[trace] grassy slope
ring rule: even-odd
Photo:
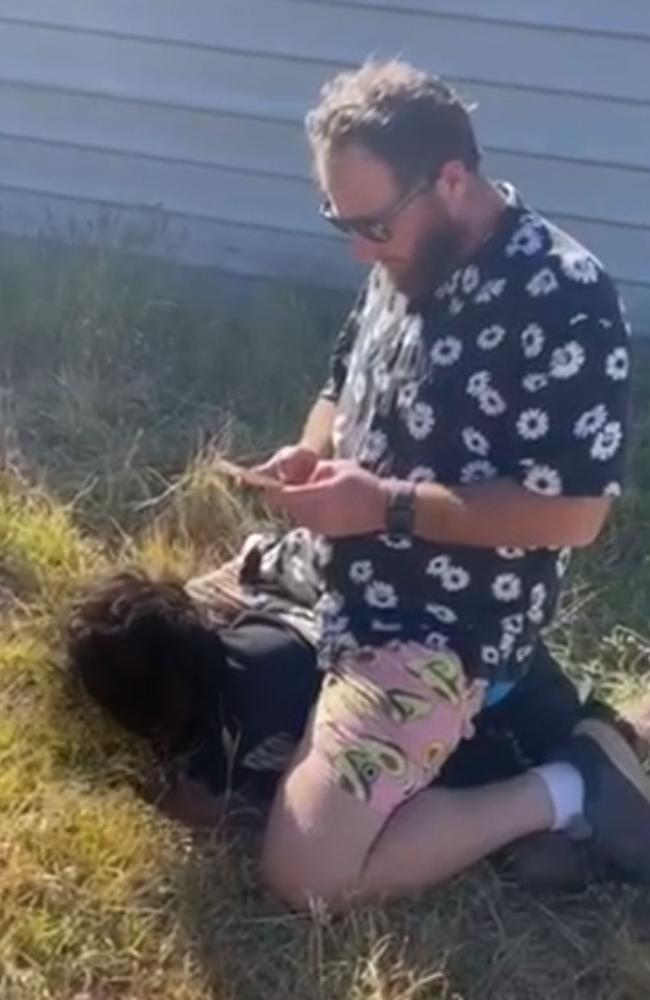
[[[316,918],[289,917],[258,888],[253,862],[221,834],[197,845],[137,799],[130,785],[149,763],[140,750],[86,711],[62,670],[59,636],[60,610],[77,583],[112,560],[138,560],[156,571],[188,572],[228,551],[255,516],[216,481],[205,463],[195,462],[163,502],[152,502],[184,464],[198,424],[210,435],[224,424],[212,402],[233,386],[242,399],[233,434],[243,447],[271,436],[262,422],[271,408],[277,436],[294,420],[314,382],[297,374],[318,369],[324,349],[319,328],[297,299],[257,310],[276,319],[259,362],[272,397],[260,399],[247,383],[252,334],[215,321],[215,306],[188,311],[168,294],[162,315],[158,288],[118,273],[103,257],[56,263],[47,272],[12,254],[0,262],[5,278],[0,358],[15,391],[4,398],[19,438],[5,425],[5,463],[17,469],[0,474],[0,996],[5,1000],[159,1000],[197,1000],[202,997],[386,1000],[547,1000],[646,1000],[650,993],[650,902],[646,893],[598,887],[575,899],[533,898],[496,879],[487,866],[422,899],[362,913],[330,925]],[[553,642],[571,670],[624,700],[641,692],[649,672],[647,625],[650,596],[645,562],[650,534],[650,462],[647,450],[649,364],[640,357],[635,410],[634,486],[598,550],[578,562]],[[288,398],[274,345],[291,344],[290,376],[300,388]],[[225,373],[211,361],[216,343],[222,358],[234,343]],[[51,495],[32,483],[44,471]],[[145,343],[132,346],[138,330]]]

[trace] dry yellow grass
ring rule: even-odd
[[[216,831],[211,840],[195,842],[138,798],[134,785],[150,762],[143,750],[99,719],[66,680],[58,629],[63,607],[80,582],[117,561],[138,561],[156,573],[187,574],[229,554],[259,515],[222,484],[204,456],[176,478],[201,429],[206,438],[223,427],[223,412],[234,401],[239,421],[225,436],[242,448],[277,440],[295,420],[322,374],[327,345],[314,311],[285,298],[263,303],[246,322],[222,323],[212,303],[182,305],[170,280],[86,249],[72,258],[37,246],[21,254],[0,245],[0,366],[12,374],[13,392],[0,397],[0,463],[43,472],[62,503],[10,471],[0,472],[0,1000],[425,1000],[647,1000],[650,996],[650,899],[646,891],[595,886],[576,899],[528,896],[483,866],[443,888],[385,909],[366,909],[340,921],[290,915],[259,886],[253,848]],[[645,561],[650,545],[650,430],[648,365],[637,385],[634,487],[602,545],[578,563],[553,642],[564,663],[581,679],[636,707],[650,677],[650,578]],[[249,378],[252,352],[259,383]]]
[[[99,719],[69,686],[62,667],[57,625],[62,606],[77,584],[109,561],[102,546],[76,529],[72,511],[6,473],[0,483],[1,571],[20,603],[5,600],[0,658],[0,996],[5,1000],[182,1000],[277,997],[286,1000],[544,1000],[647,1000],[650,990],[647,938],[650,927],[650,899],[641,891],[596,887],[577,899],[536,899],[501,881],[487,865],[444,888],[383,910],[367,909],[340,921],[290,915],[259,887],[253,852],[217,831],[209,841],[195,842],[140,801],[133,786],[148,762],[145,753]],[[188,572],[204,564],[205,554],[228,555],[254,516],[203,463],[191,468],[137,539],[128,539],[119,558],[140,561],[155,572]],[[617,677],[626,690],[641,677],[638,662],[635,676]]]

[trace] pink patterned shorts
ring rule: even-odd
[[[359,800],[386,814],[431,783],[463,738],[470,738],[474,732],[472,720],[481,708],[486,686],[484,681],[468,682],[460,658],[452,651],[433,651],[415,642],[395,643],[381,647],[345,654],[327,674],[313,718],[312,748],[339,786]]]

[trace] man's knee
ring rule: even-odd
[[[292,909],[317,909],[324,906],[330,911],[340,909],[345,898],[353,888],[354,875],[347,872],[347,877],[314,848],[310,849],[309,843],[303,844],[300,850],[288,850],[286,845],[272,837],[267,836],[264,843],[261,861],[262,877],[269,889]]]

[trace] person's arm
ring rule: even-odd
[[[320,458],[329,458],[332,452],[332,434],[336,410],[336,403],[323,397],[319,397],[311,408],[303,429],[301,438],[299,442],[299,446],[310,449]]]
[[[612,502],[604,497],[546,497],[538,495],[508,480],[498,479],[491,482],[448,489],[434,484],[420,484],[416,487],[414,535],[440,543],[487,547],[582,547],[591,544],[599,534]]]
[[[315,478],[306,485],[284,487],[277,491],[275,502],[292,516],[294,521],[326,536],[337,537],[383,532],[387,531],[387,509],[390,498],[398,487],[412,487],[415,492],[415,512],[414,535],[438,543],[492,548],[507,547],[580,547],[590,544],[600,531],[610,506],[607,496],[541,496],[510,480],[500,479],[474,485],[446,487],[438,484],[420,483],[416,485],[393,479],[381,479],[350,461],[324,461],[319,464]]]

